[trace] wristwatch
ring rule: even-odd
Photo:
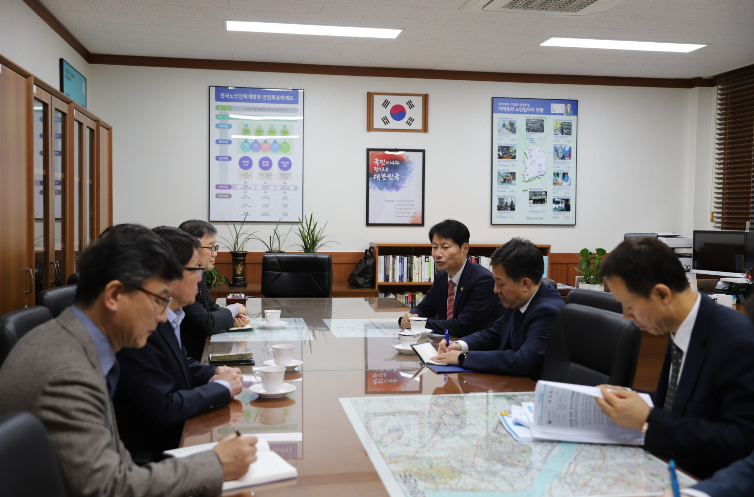
[[[458,363],[459,367],[463,367],[463,365],[468,354],[468,352],[462,352],[458,357]]]

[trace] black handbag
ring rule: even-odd
[[[375,268],[375,260],[373,254],[373,250],[371,247],[365,251],[365,257],[359,260],[349,277],[348,282],[350,286],[357,287],[368,288],[374,286]]]

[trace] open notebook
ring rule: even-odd
[[[226,491],[288,479],[297,478],[297,470],[276,453],[271,451],[268,442],[260,439],[257,443],[257,461],[252,464],[246,474],[238,479],[224,482],[221,490]],[[216,442],[165,451],[163,454],[174,457],[186,457],[204,451],[210,450],[217,444]]]
[[[436,373],[440,373],[444,374],[451,373],[455,373],[470,372],[470,371],[459,366],[445,365],[432,361],[431,358],[437,356],[438,352],[430,342],[424,342],[419,344],[412,344],[411,346],[416,353],[427,367]]]

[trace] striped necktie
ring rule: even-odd
[[[448,320],[453,319],[454,311],[454,298],[455,294],[454,287],[455,289],[455,284],[452,280],[448,280],[448,295],[447,304],[446,319]]]
[[[664,402],[663,409],[669,411],[671,410],[678,383],[678,378],[680,373],[683,355],[683,351],[671,340],[671,358],[672,370]]]

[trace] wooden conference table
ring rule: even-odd
[[[298,372],[287,373],[285,381],[297,386],[295,392],[282,400],[264,400],[256,398],[246,388],[230,406],[214,410],[189,420],[184,430],[183,446],[217,441],[237,428],[244,434],[276,434],[271,446],[298,470],[298,479],[249,488],[233,495],[276,496],[300,495],[315,496],[388,496],[387,492],[340,403],[339,398],[384,395],[442,395],[479,392],[530,392],[536,385],[531,379],[474,373],[439,375],[429,371],[416,378],[411,378],[421,369],[416,356],[397,355],[392,347],[399,339],[390,337],[345,337],[332,333],[324,320],[331,319],[396,319],[409,310],[395,299],[360,298],[306,299],[280,299],[260,298],[246,301],[250,317],[261,317],[265,309],[282,309],[281,319],[303,318],[312,335],[298,340],[230,342],[216,343],[208,339],[202,359],[206,364],[209,353],[253,350],[257,367],[270,358],[268,348],[276,343],[292,343],[296,346],[295,357],[303,362]],[[217,301],[224,306],[224,298]]]

